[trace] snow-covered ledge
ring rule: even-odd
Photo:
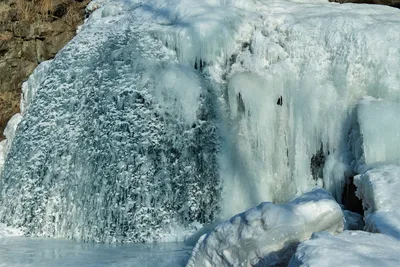
[[[341,208],[328,192],[322,189],[316,189],[286,204],[276,204],[265,202],[256,207],[235,216],[216,227],[214,231],[201,237],[195,247],[186,267],[237,266],[269,266],[288,261],[299,243],[310,238],[313,233],[324,230],[334,234],[343,231],[344,224],[343,215]]]

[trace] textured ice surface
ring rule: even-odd
[[[24,116],[0,180],[0,221],[25,229],[27,234],[110,242],[166,241],[181,240],[189,229],[195,229],[199,223],[211,222],[219,210],[219,183],[216,155],[217,151],[214,103],[216,99],[206,80],[202,79],[199,72],[188,66],[178,64],[175,53],[147,31],[148,26],[137,17],[127,11],[124,16],[110,16],[95,18],[96,12],[105,15],[98,9],[87,25],[82,30],[51,62],[45,78],[36,92]]]
[[[358,231],[346,231],[335,236],[325,232],[313,234],[311,239],[300,244],[297,249],[290,262],[289,267],[317,267],[321,266],[328,267],[346,266],[363,267],[388,267],[399,266],[400,262],[400,242],[397,240],[382,234],[374,234]]]
[[[359,99],[367,95],[399,103],[400,29],[399,10],[382,6],[342,5],[320,1],[175,0],[123,1],[100,1],[78,35],[53,60],[19,126],[0,179],[0,221],[25,228],[28,234],[103,241],[148,241],[181,238],[176,234],[212,221],[222,212],[221,217],[228,217],[265,201],[283,202],[306,191],[317,184],[322,185],[340,199],[345,173],[352,159],[347,143],[351,122],[350,118]]]
[[[232,266],[275,266],[283,263],[290,258],[291,254],[299,242],[308,239],[315,232],[326,230],[332,233],[337,233],[343,231],[343,214],[340,207],[328,192],[321,189],[317,189],[311,192],[307,193],[287,204],[274,204],[267,202],[233,217],[229,220],[217,226],[215,230],[199,239],[187,266],[191,267]]]
[[[30,76],[28,80],[22,84],[22,95],[20,104],[21,114],[24,114],[28,108],[41,84],[46,78],[47,73],[51,65],[52,60],[48,60],[48,61],[41,62],[38,66]]]
[[[400,240],[400,199],[399,195],[400,189],[400,166],[396,165],[385,165],[369,170],[363,174],[355,177],[354,182],[357,187],[356,195],[362,200],[365,211],[365,229],[369,231],[382,233],[390,235]]]
[[[101,267],[183,267],[190,255],[191,248],[181,243],[138,244],[110,245],[104,244],[80,243],[64,240],[17,237],[0,239],[0,267]]]

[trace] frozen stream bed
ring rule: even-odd
[[[181,243],[134,244],[115,245],[92,243],[80,243],[71,241],[52,239],[29,238],[23,237],[7,237],[5,238],[0,238],[0,267],[40,267],[55,266],[59,267],[70,266],[78,266],[82,267],[91,266],[102,267],[100,266],[115,267],[152,266],[156,267],[169,266],[173,267],[184,266],[189,258],[192,248]]]

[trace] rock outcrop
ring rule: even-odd
[[[5,137],[2,134],[7,122],[11,116],[19,111],[19,106],[22,83],[26,80],[40,62],[53,58],[56,54],[66,43],[72,39],[76,32],[77,26],[83,22],[85,13],[84,9],[90,0],[5,0],[0,3],[0,141]]]

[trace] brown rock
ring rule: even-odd
[[[0,141],[3,138],[2,133],[6,123],[12,115],[19,111],[19,104],[22,84],[29,76],[38,64],[43,61],[53,58],[56,54],[66,43],[72,39],[75,34],[77,26],[83,22],[84,18],[84,9],[91,0],[51,0],[45,4],[42,0],[19,1],[15,0],[0,0]]]
[[[21,57],[31,62],[36,62],[37,60],[36,45],[36,41],[34,40],[30,40],[22,43],[22,50]]]

